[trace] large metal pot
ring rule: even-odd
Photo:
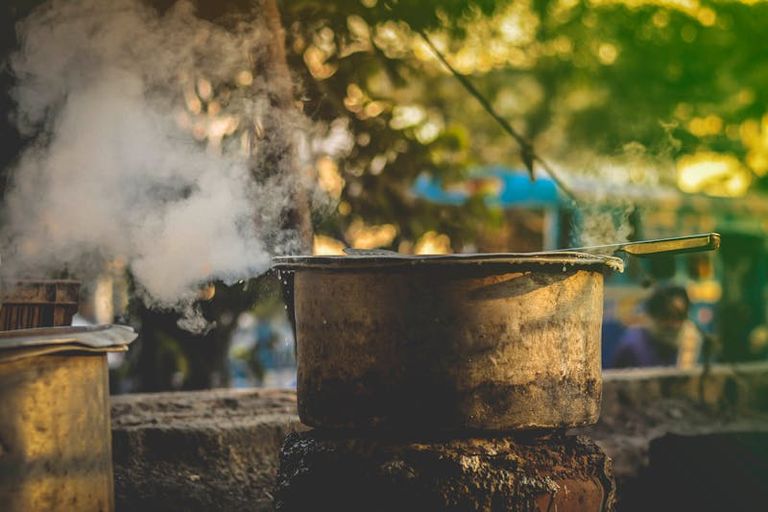
[[[491,430],[561,428],[592,424],[598,419],[601,391],[600,330],[602,317],[604,272],[621,269],[621,259],[570,252],[555,253],[413,257],[386,256],[288,257],[277,259],[276,268],[286,288],[295,323],[298,369],[298,408],[301,421],[309,426],[335,428],[384,427],[399,429],[476,429]]]
[[[106,352],[123,350],[137,336],[131,328],[119,326],[71,327],[19,330],[0,333],[0,508],[3,512],[42,511],[109,511],[114,510],[108,377]]]

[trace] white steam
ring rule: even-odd
[[[574,227],[574,245],[589,246],[623,243],[641,234],[634,232],[638,225],[633,225],[632,218],[638,207],[652,200],[657,200],[667,193],[674,195],[674,184],[663,184],[662,177],[673,175],[673,163],[666,150],[650,152],[639,143],[630,143],[625,145],[619,153],[609,156],[598,156],[592,153],[583,153],[574,159],[576,166],[585,169],[576,188],[578,215]]]
[[[96,271],[101,263],[116,259],[125,261],[150,303],[165,307],[188,306],[201,283],[214,279],[233,280],[255,275],[267,269],[271,252],[290,251],[297,235],[281,229],[281,219],[297,184],[290,177],[291,158],[264,158],[259,155],[289,151],[284,134],[296,135],[303,119],[292,109],[270,100],[275,90],[291,86],[275,76],[259,76],[253,64],[273,36],[257,15],[228,29],[197,18],[189,4],[181,2],[162,15],[134,0],[54,0],[36,11],[18,27],[21,48],[10,64],[16,78],[17,121],[20,131],[34,138],[13,170],[12,187],[6,196],[3,233],[3,273],[38,273],[65,268],[81,275]],[[277,131],[281,137],[265,136],[264,129]],[[274,148],[278,140],[286,148]]]

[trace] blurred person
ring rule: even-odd
[[[612,368],[664,366],[675,366],[679,368],[692,368],[698,363],[702,349],[702,337],[695,325],[688,318],[690,301],[684,288],[677,286],[664,286],[656,289],[646,302],[645,307],[650,321],[647,325],[630,327],[623,335],[614,356]]]

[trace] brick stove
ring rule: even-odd
[[[308,432],[291,434],[284,442],[275,496],[275,509],[279,511],[316,510],[530,511],[613,511],[615,499],[615,487],[609,458],[588,438],[557,433],[548,435],[512,434],[492,436],[427,438],[414,436],[395,436],[363,432],[339,432],[316,429]]]

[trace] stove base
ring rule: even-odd
[[[594,442],[582,436],[553,435],[546,437],[487,437],[453,439],[407,440],[395,437],[385,438],[347,432],[312,431],[288,435],[283,445],[275,498],[275,510],[280,511],[331,510],[426,510],[461,511],[473,510],[494,511],[609,511],[614,509],[615,487],[610,460]]]

